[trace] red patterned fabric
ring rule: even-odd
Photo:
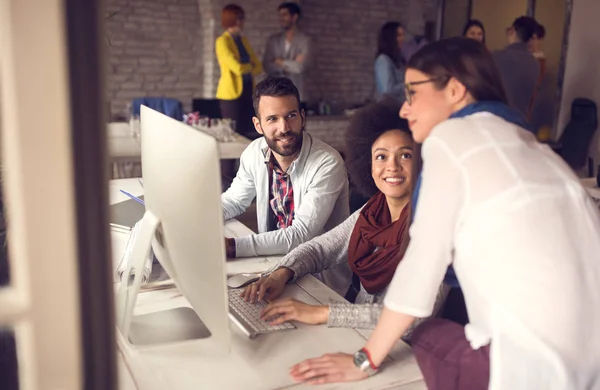
[[[378,193],[367,202],[361,211],[351,236],[348,251],[349,266],[359,278],[362,285],[369,294],[375,294],[380,292],[388,286],[391,281],[397,266],[403,257],[408,245],[408,235],[406,231],[409,227],[409,216],[410,204],[404,207],[398,220],[392,223],[389,208],[384,194]]]
[[[270,150],[267,154],[268,161],[267,161],[269,172],[271,187],[271,195],[270,205],[277,221],[277,229],[283,229],[292,225],[294,214],[294,198],[292,182],[288,173],[282,171]]]

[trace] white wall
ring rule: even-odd
[[[581,97],[589,98],[600,105],[600,27],[598,23],[598,15],[600,15],[600,0],[574,0],[570,26],[565,73],[559,118],[557,130],[559,137],[570,117],[570,105],[574,98]],[[598,134],[597,133],[589,154],[594,158],[596,167],[600,162],[600,147]]]

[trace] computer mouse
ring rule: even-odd
[[[235,289],[240,288],[252,283],[260,278],[260,274],[246,273],[237,274],[232,276],[228,278],[227,283],[228,287]]]

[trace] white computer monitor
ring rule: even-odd
[[[132,254],[131,269],[124,275],[136,275],[129,282],[123,281],[117,293],[116,302],[118,329],[127,341],[135,345],[161,345],[185,341],[193,339],[204,344],[201,349],[212,355],[228,353],[230,349],[230,325],[228,317],[226,274],[226,260],[221,202],[221,179],[217,141],[212,137],[185,124],[142,105],[141,119],[142,167],[146,210]],[[181,308],[137,316],[132,315],[141,283],[142,269],[151,247],[159,261],[193,308]]]

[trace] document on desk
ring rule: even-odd
[[[227,275],[229,276],[244,273],[262,273],[268,270],[277,264],[277,263],[281,257],[275,256],[262,257],[231,259],[227,259]]]
[[[116,268],[115,274],[116,281],[122,281],[124,273],[128,270],[131,264],[133,249],[135,245],[138,231],[141,221],[138,221],[132,228],[126,247]],[[142,271],[142,283],[144,284],[149,282],[152,271],[153,257],[154,257],[151,250],[150,253],[144,264]],[[132,277],[134,274],[135,270],[132,270]]]
[[[243,273],[261,273],[266,271],[275,265],[281,258],[281,256],[259,256],[254,258],[247,258],[227,259],[227,272],[228,276]],[[254,233],[238,220],[229,220],[225,221],[224,230],[225,237],[229,237],[234,238],[246,236]]]
[[[238,221],[234,220],[225,221],[224,227],[224,231],[225,237],[234,238],[242,237],[244,236],[248,236],[249,229],[244,225]]]
[[[111,225],[127,227],[131,229],[137,222],[143,218],[145,211],[145,206],[133,199],[130,199],[110,206],[110,221]],[[143,199],[143,195],[138,198]]]

